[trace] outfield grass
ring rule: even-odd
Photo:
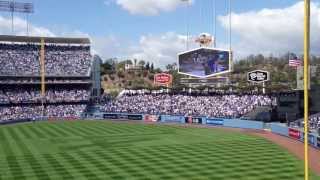
[[[189,128],[161,125],[149,125],[105,122],[91,121],[82,121],[80,122],[67,122],[24,124],[5,126],[0,126],[0,179],[39,179],[43,180],[56,179],[78,180],[83,179],[186,179],[267,180],[303,180],[303,162],[276,145],[261,138],[234,132],[226,132],[222,130],[212,129]],[[314,176],[310,179],[316,180],[320,178]]]

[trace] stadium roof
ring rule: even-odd
[[[43,37],[45,41],[45,43],[64,44],[90,44],[90,39],[88,38],[73,38],[55,37]],[[0,35],[0,42],[11,42],[30,43],[40,43],[42,37],[28,36],[20,36],[4,35]]]

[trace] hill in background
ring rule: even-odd
[[[111,93],[120,91],[125,88],[130,89],[156,89],[160,87],[153,87],[154,74],[162,72],[166,72],[173,75],[173,84],[172,88],[177,89],[181,89],[186,86],[180,84],[180,78],[186,78],[188,77],[177,73],[176,63],[168,64],[165,69],[155,68],[153,64],[143,60],[128,60],[120,61],[116,59],[106,59],[101,67],[102,71],[102,86],[106,92]],[[235,62],[234,67],[234,72],[226,76],[230,77],[233,87],[242,90],[252,89],[252,86],[260,86],[248,83],[246,78],[248,72],[259,69],[269,71],[271,75],[271,80],[267,85],[268,89],[272,91],[283,90],[291,90],[296,88],[296,69],[289,67],[288,62],[289,54],[286,54],[280,57],[274,57],[271,55],[267,57],[260,55],[251,55],[244,59]],[[320,85],[320,57],[312,56],[310,60],[312,65],[318,65],[317,71],[311,80],[312,84]],[[126,68],[126,64],[132,67],[137,67],[139,68],[129,70]],[[230,84],[219,88],[225,89],[230,88]],[[207,87],[199,87],[201,90]]]

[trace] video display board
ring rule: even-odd
[[[231,52],[228,50],[217,49],[209,48],[203,48],[205,47],[197,49],[178,54],[178,66],[179,73],[192,76],[201,78],[205,78],[213,76],[230,72],[231,66],[230,62],[231,60]]]

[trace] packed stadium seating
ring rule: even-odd
[[[0,90],[0,104],[6,104],[33,103],[37,103],[42,102],[42,98],[41,95],[40,90],[28,90],[30,91],[22,90],[17,90],[9,89],[5,92]],[[66,102],[75,102],[88,101],[89,99],[89,95],[90,95],[88,90],[68,90],[62,89],[64,90],[50,90],[46,91],[45,96],[45,102],[51,103]]]
[[[101,107],[102,111],[109,112],[132,113],[155,114],[162,114],[187,115],[200,116],[232,118],[237,118],[259,106],[271,106],[273,102],[273,98],[267,96],[257,95],[226,95],[204,96],[177,95],[161,94],[137,94],[133,95],[125,94],[113,101],[110,101]]]
[[[79,118],[85,110],[91,95],[91,81],[90,76],[92,60],[90,53],[90,45],[86,43],[80,44],[76,44],[73,42],[79,42],[83,39],[78,40],[63,38],[61,43],[61,39],[47,38],[51,42],[44,45],[45,53],[45,81],[46,85],[45,96],[42,97],[40,88],[41,83],[40,78],[40,46],[39,42],[31,42],[34,38],[27,37],[27,43],[22,41],[26,39],[26,37],[12,36],[9,43],[7,42],[0,43],[0,98],[0,121],[6,121],[27,120],[47,118]],[[54,43],[57,39],[60,43]]]
[[[86,46],[69,46],[47,45],[45,48],[45,63],[46,75],[57,76],[68,76],[70,75],[77,76],[75,75],[82,76],[88,75],[90,69],[91,63],[90,47]],[[0,75],[39,75],[40,71],[39,54],[40,49],[39,45],[27,44],[0,44]]]
[[[21,120],[25,120],[42,119],[42,106],[35,106],[32,105],[28,106],[20,106],[0,107],[1,122],[2,121]],[[51,105],[44,107],[44,114],[46,119],[53,118],[80,118],[86,107],[85,105]]]
[[[320,128],[320,113],[316,113],[318,114],[314,114],[309,117],[309,128],[312,130],[319,130]],[[290,126],[293,127],[303,128],[304,124],[304,119],[302,118],[290,123]]]

